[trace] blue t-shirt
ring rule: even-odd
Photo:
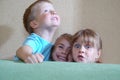
[[[23,44],[23,46],[27,45],[31,47],[33,50],[32,54],[37,54],[35,53],[39,54],[42,54],[44,57],[44,61],[48,61],[50,56],[51,49],[53,45],[53,44],[42,38],[38,35],[34,33],[31,33],[31,35],[29,35],[26,39]]]

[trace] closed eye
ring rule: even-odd
[[[62,50],[63,48],[64,50],[64,44],[60,43],[56,46],[58,46],[58,48]]]
[[[64,48],[64,47],[60,45],[61,46],[57,46],[62,49]]]

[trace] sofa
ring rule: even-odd
[[[24,63],[20,61],[4,60],[0,60],[0,80],[120,80],[120,64],[111,64],[95,63],[85,63],[69,62],[61,62],[47,61],[40,63],[34,64],[30,64]]]

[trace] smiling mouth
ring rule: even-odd
[[[51,18],[51,20],[55,20],[58,21],[58,18],[54,16],[54,17]]]
[[[61,61],[66,61],[66,58],[61,56],[57,56],[60,62]]]

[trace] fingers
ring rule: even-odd
[[[31,55],[26,58],[28,59],[25,59],[25,62],[28,63],[33,63],[31,64],[43,62],[44,58],[45,57],[41,54],[33,54],[35,55]]]
[[[25,63],[30,63],[34,64],[34,63],[31,57],[28,56],[26,60],[25,58]]]
[[[38,63],[38,62],[34,55],[31,55],[30,57],[29,55],[25,61],[26,63],[30,63],[35,64],[33,63]]]
[[[44,58],[45,57],[41,54],[37,54],[35,55],[39,63],[42,62],[43,62]]]

